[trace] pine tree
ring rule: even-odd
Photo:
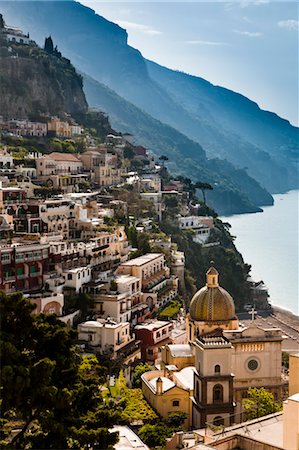
[[[53,40],[52,40],[51,36],[45,38],[44,50],[49,53],[52,54],[54,50]]]
[[[1,399],[2,417],[1,448],[39,448],[56,449],[79,448],[86,449],[91,447],[105,449],[117,442],[117,433],[109,433],[108,429],[118,421],[119,412],[107,408],[103,402],[99,388],[106,378],[106,370],[101,366],[96,358],[89,360],[83,359],[78,349],[72,345],[77,332],[66,329],[66,325],[53,315],[32,316],[34,306],[19,293],[8,295],[2,292],[0,296],[0,312],[2,383]],[[13,427],[15,416],[22,423],[20,430],[12,439],[7,438],[3,431],[10,421]]]

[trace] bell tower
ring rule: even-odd
[[[194,374],[194,390],[193,413],[193,428],[204,428],[209,424],[217,426],[223,425],[228,426],[232,424],[234,411],[233,390],[232,357],[233,348],[232,344],[226,339],[222,337],[198,337],[194,343],[196,372]]]

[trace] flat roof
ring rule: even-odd
[[[136,434],[127,426],[118,425],[114,425],[113,428],[109,429],[110,432],[118,432],[119,434],[119,441],[113,446],[117,450],[125,450],[138,449],[149,450],[149,447],[144,444],[137,434]]]
[[[152,331],[159,328],[172,324],[170,323],[172,322],[157,321],[150,323],[146,323],[135,326],[135,329],[139,330],[140,329],[146,329]]]
[[[164,256],[162,253],[148,253],[146,254],[141,256],[125,262],[120,265],[122,266],[141,266],[159,257]]]
[[[172,356],[177,357],[189,357],[193,356],[193,354],[191,346],[188,344],[169,344],[168,346]]]
[[[126,274],[121,274],[116,277],[116,282],[121,282],[119,283],[128,282],[132,283],[135,282],[140,281],[140,278]]]

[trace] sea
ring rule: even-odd
[[[235,237],[235,245],[242,255],[245,262],[251,265],[251,277],[256,281],[263,280],[268,288],[271,304],[290,311],[299,316],[299,296],[298,285],[299,275],[298,264],[299,256],[298,251],[299,231],[298,227],[299,211],[299,190],[294,190],[284,194],[274,194],[274,206],[263,207],[263,212],[259,213],[237,215],[221,217],[222,221],[231,223],[230,233]]]

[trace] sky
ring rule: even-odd
[[[202,77],[213,83],[241,93],[258,103],[261,108],[274,112],[298,126],[298,3],[285,1],[253,0],[231,1],[194,1],[190,2],[168,1],[113,1],[84,0],[80,2],[92,8],[100,15],[118,24],[128,31],[128,44],[140,50],[144,57],[170,68],[179,70]]]

